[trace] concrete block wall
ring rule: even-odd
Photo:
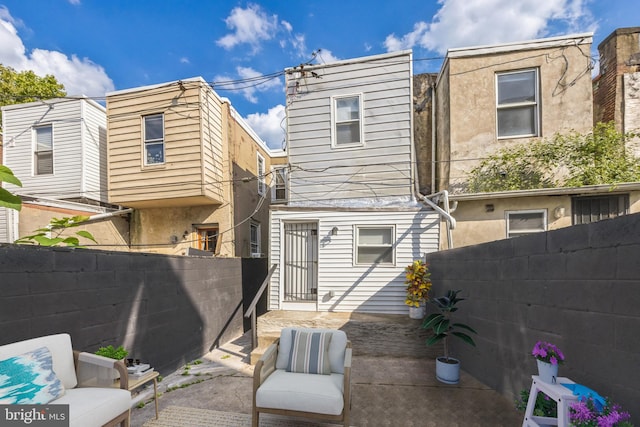
[[[468,247],[428,254],[433,283],[432,296],[442,295],[448,289],[461,289],[466,300],[459,303],[460,310],[454,315],[479,331],[475,348],[460,342],[452,341],[454,357],[461,359],[462,368],[481,381],[510,398],[516,397],[520,390],[531,386],[531,374],[537,374],[535,359],[530,354],[538,339],[555,343],[565,353],[566,363],[560,366],[559,374],[593,389],[619,403],[632,414],[632,421],[640,422],[640,261],[640,213],[614,219]]]
[[[201,356],[219,344],[240,336],[243,332],[242,311],[242,260],[237,258],[186,257],[154,254],[111,252],[97,250],[10,245],[0,245],[0,345],[39,336],[63,332],[70,332],[74,349],[91,352],[104,345],[124,345],[133,357],[148,361],[162,373],[168,373]],[[260,275],[263,265],[253,265],[252,274]]]

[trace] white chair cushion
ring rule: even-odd
[[[331,372],[340,374],[344,374],[344,360],[346,347],[348,339],[346,333],[340,330],[328,329],[300,328],[295,329],[306,332],[331,332],[333,333],[328,352]],[[292,342],[291,327],[282,328],[277,360],[276,361],[276,369],[286,369],[288,365],[290,351]]]
[[[63,397],[51,402],[53,404],[69,404],[70,416],[70,427],[100,427],[118,415],[130,409],[131,403],[131,395],[129,391],[115,388],[101,388],[83,387],[67,390]]]
[[[263,408],[282,409],[333,415],[341,415],[344,406],[343,393],[344,376],[340,374],[321,375],[315,374],[307,374],[288,372],[278,369],[272,373],[258,389],[256,393],[256,405]]]
[[[75,371],[71,339],[69,334],[64,333],[35,338],[6,345],[0,346],[0,360],[8,359],[37,349],[41,347],[47,347],[51,354],[53,362],[53,370],[62,383],[65,389],[70,389],[76,387],[77,383],[77,379]]]

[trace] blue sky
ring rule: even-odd
[[[52,74],[64,84],[69,95],[83,94],[100,99],[107,92],[199,76],[212,83],[219,95],[229,98],[232,104],[271,147],[280,148],[283,138],[280,123],[284,114],[284,78],[260,78],[309,61],[319,63],[378,54],[403,49],[414,49],[414,73],[437,72],[447,48],[511,42],[582,32],[594,32],[593,56],[597,56],[597,45],[616,28],[640,26],[640,6],[637,0],[344,0],[269,1],[64,0],[0,0],[0,63],[19,70],[30,69],[41,75]],[[251,82],[223,83],[247,79]]]

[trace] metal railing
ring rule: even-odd
[[[251,316],[252,345],[251,350],[255,349],[257,346],[258,337],[257,334],[257,323],[256,306],[262,295],[266,289],[272,275],[277,267],[277,264],[273,264],[270,268],[266,277],[244,315],[245,318]]]

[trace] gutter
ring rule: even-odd
[[[456,221],[451,214],[449,206],[448,192],[444,189],[443,191],[426,196],[418,193],[418,198],[438,212],[440,216],[444,218],[447,223],[447,231],[448,249],[453,249],[453,242],[452,231],[456,226]],[[438,204],[441,200],[445,209],[440,208]],[[431,200],[432,197],[435,200]]]

